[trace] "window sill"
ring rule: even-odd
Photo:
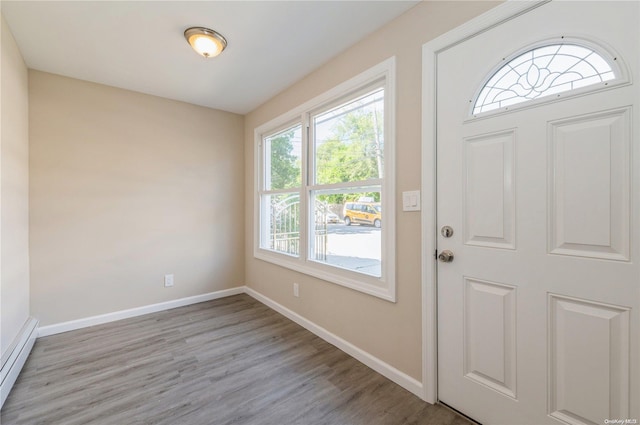
[[[383,270],[383,277],[379,278],[343,269],[313,261],[295,257],[259,248],[254,251],[254,258],[270,263],[298,272],[329,282],[361,292],[394,303],[396,302],[395,283],[393,280],[385,279]]]

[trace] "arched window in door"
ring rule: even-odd
[[[587,87],[597,89],[608,85],[621,77],[621,69],[617,63],[617,58],[591,47],[564,40],[560,43],[548,44],[531,49],[510,59],[504,59],[505,64],[492,74],[476,97],[472,112],[474,116],[481,113],[508,108],[509,106],[553,95],[560,98],[560,93],[572,91]]]

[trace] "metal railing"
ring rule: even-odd
[[[297,194],[281,199],[272,196],[271,211],[270,249],[276,251],[294,255],[300,255],[300,202]],[[327,257],[327,224],[326,219],[327,215],[330,211],[327,205],[321,202],[316,202],[315,215],[315,231],[313,237],[313,259],[321,261],[326,261]]]
[[[270,248],[276,251],[295,255],[299,255],[300,249],[300,203],[298,195],[292,195],[282,199],[272,198],[271,211],[271,219]]]

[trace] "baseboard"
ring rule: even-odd
[[[0,408],[2,407],[27,359],[35,342],[38,332],[38,321],[34,318],[30,316],[21,330],[12,346],[11,352],[9,353],[0,370]]]
[[[422,399],[424,396],[423,384],[417,380],[400,371],[387,363],[383,361],[343,339],[271,299],[248,287],[245,287],[245,292],[252,297],[288,318],[313,333],[387,378],[411,392]]]
[[[66,322],[40,327],[38,336],[43,337],[88,327],[111,322],[166,310],[221,298],[244,293],[244,287],[236,287],[195,296],[178,299],[150,305],[84,318]]]
[[[248,287],[243,286],[165,302],[71,321],[40,327],[38,331],[38,337],[42,337],[70,331],[124,319],[221,298],[245,293],[283,315],[359,361],[422,399],[424,398],[424,389],[422,383],[358,347],[345,340],[269,298]],[[25,360],[31,348],[30,346],[25,355]],[[3,387],[3,401],[5,396]]]

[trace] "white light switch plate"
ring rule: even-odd
[[[403,211],[420,211],[421,207],[420,206],[420,193],[419,189],[414,191],[403,191]]]

